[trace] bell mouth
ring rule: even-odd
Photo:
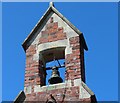
[[[51,84],[53,84],[62,83],[63,81],[61,77],[52,77],[47,81]]]

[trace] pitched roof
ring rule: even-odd
[[[26,96],[24,92],[25,91],[20,91],[18,95],[15,99],[13,103],[23,103],[24,99],[25,101]]]
[[[49,7],[45,13],[38,22],[32,30],[28,36],[24,41],[22,44],[23,47],[25,51],[27,51],[25,50],[29,47],[27,47],[27,43],[32,39],[34,35],[37,31],[42,25],[44,21],[48,16],[51,12],[53,12],[59,16],[65,23],[66,21],[66,25],[67,23],[76,33],[80,35],[83,41],[83,46],[85,50],[88,50],[85,40],[83,36],[83,33],[81,32],[68,20],[55,8],[53,3],[51,1]]]

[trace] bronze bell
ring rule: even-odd
[[[52,75],[48,81],[50,84],[54,84],[61,83],[63,82],[62,78],[60,76],[58,69],[58,67],[52,67]]]

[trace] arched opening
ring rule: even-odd
[[[41,52],[40,53],[42,61],[43,61],[44,67],[45,68],[43,73],[45,73],[45,77],[41,79],[45,79],[42,81],[44,81],[44,85],[53,84],[61,83],[65,81],[65,47],[58,47],[56,48],[48,49]]]

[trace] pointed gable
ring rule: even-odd
[[[64,36],[65,39],[65,36],[68,36],[69,38],[73,36],[74,38],[74,35],[79,35],[82,41],[83,47],[86,50],[88,50],[85,40],[83,36],[83,33],[81,32],[69,21],[56,9],[52,3],[50,3],[50,5],[46,12],[45,13],[38,22],[28,36],[24,41],[22,45],[25,51],[26,51],[26,50],[30,45],[36,41],[37,42],[38,42],[41,40],[37,40],[42,36],[47,36],[48,33],[47,33],[45,29],[48,27],[53,26],[58,26],[57,31],[55,32],[59,32],[60,31],[64,33],[62,35],[59,33],[56,35],[60,37],[63,36]],[[48,40],[49,43],[49,38],[47,38],[46,41]],[[48,32],[50,32],[49,30]],[[44,39],[43,41],[45,41]],[[42,43],[42,40],[41,41]]]

